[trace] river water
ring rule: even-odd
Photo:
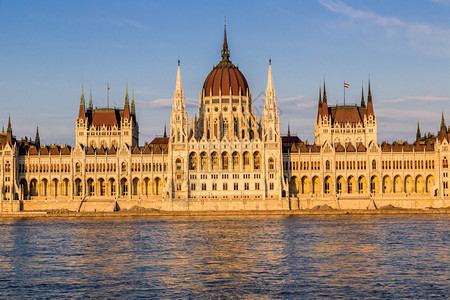
[[[325,216],[254,216],[158,217],[76,218],[42,218],[0,219],[0,298],[188,298],[195,299],[214,298],[281,299],[304,298],[374,298],[446,298],[450,293],[450,251],[449,247],[450,215],[439,215]]]

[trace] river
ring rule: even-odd
[[[189,298],[194,299],[215,298],[278,299],[307,298],[362,298],[366,299],[395,298],[446,298],[450,293],[450,260],[449,237],[450,215],[392,215],[358,216],[238,216],[184,217],[50,218],[0,218],[0,298]]]

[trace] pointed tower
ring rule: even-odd
[[[322,112],[322,116],[328,118],[328,108],[327,101],[326,86],[325,81],[324,79],[323,90],[323,95]]]
[[[367,113],[369,116],[373,116],[375,118],[373,107],[371,91],[370,79],[369,78],[368,88],[367,105]]]
[[[11,120],[9,116],[8,118],[8,125],[6,135],[7,133],[6,138],[6,143],[7,143],[12,146],[13,140],[12,131]]]
[[[417,128],[416,137],[416,141],[420,141],[421,139],[421,133],[419,125],[419,122],[417,122]]]
[[[277,142],[281,141],[280,136],[279,121],[279,117],[276,100],[276,95],[273,83],[273,77],[272,72],[271,61],[269,58],[269,63],[267,84],[263,114],[262,119],[262,124],[264,131],[263,135],[264,139],[264,142]]]
[[[321,87],[319,87],[319,99],[318,104],[317,119],[317,123],[320,122],[320,117],[322,114],[322,98]]]
[[[125,101],[124,108],[124,118],[126,119],[130,119],[130,112],[129,101],[128,88],[128,84],[127,82],[126,89]]]
[[[36,148],[40,148],[40,140],[39,129],[37,125],[35,140],[35,144]]]
[[[7,134],[12,134],[12,129],[10,115],[8,118],[8,121]]]
[[[182,143],[187,142],[187,117],[184,99],[184,92],[182,86],[181,74],[180,65],[180,59],[178,61],[176,84],[173,101],[171,118],[170,129],[170,137],[172,143]]]
[[[167,138],[166,124],[164,124],[164,128],[163,137],[166,138]]]
[[[132,94],[131,109],[131,115],[135,115],[135,106],[134,93],[134,89],[132,89]]]
[[[80,103],[78,119],[84,119],[85,117],[85,101],[84,94],[83,83],[81,87],[81,92]]]
[[[442,111],[441,121],[440,126],[440,130],[438,135],[440,138],[442,140],[447,137],[447,128],[444,117],[444,112]]]
[[[287,136],[290,137],[291,135],[290,129],[290,125],[288,122],[288,129]]]
[[[92,111],[93,109],[92,93],[92,92],[91,88],[90,90],[90,94],[89,105],[88,109]]]
[[[361,101],[361,107],[365,107],[366,106],[364,98],[364,93],[363,88],[362,86]]]

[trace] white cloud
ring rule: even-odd
[[[405,97],[398,98],[392,99],[382,100],[379,102],[388,103],[401,103],[414,101],[419,102],[433,102],[446,101],[450,101],[450,97],[446,97],[428,96],[407,96]]]
[[[359,20],[363,22],[370,22],[379,26],[385,30],[387,35],[392,38],[397,36],[405,38],[412,46],[429,55],[437,55],[450,56],[450,29],[437,27],[429,24],[407,22],[394,16],[385,16],[379,15],[374,12],[370,11],[357,10],[347,5],[340,1],[332,0],[318,0],[322,5],[333,12],[344,15],[354,20]],[[442,4],[444,1],[440,1]]]

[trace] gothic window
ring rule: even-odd
[[[194,152],[193,151],[190,155],[189,160],[189,169],[192,170],[196,171],[197,169],[197,154]]]
[[[121,168],[122,172],[126,172],[126,167],[127,167],[125,162],[123,162],[121,166]]]
[[[252,130],[251,129],[249,133],[250,139],[253,139],[254,137],[254,131]]]
[[[229,156],[227,152],[223,152],[222,155],[222,169],[224,170],[228,170],[229,158]]]
[[[207,155],[204,151],[201,155],[201,169],[203,170],[207,170],[207,167],[208,159]]]
[[[182,170],[182,163],[180,158],[177,158],[176,161],[176,171],[178,172]]]
[[[261,156],[259,152],[257,151],[256,151],[253,156],[254,156],[254,169],[257,170],[261,169]]]
[[[219,157],[217,153],[218,152],[213,152],[211,156],[211,162],[213,171],[214,170],[218,170],[219,168]]]
[[[328,159],[326,162],[326,170],[330,170],[330,162]]]
[[[270,157],[272,158],[269,158],[269,170],[273,170],[275,167],[275,163],[274,158]]]
[[[239,157],[239,153],[235,152],[232,154],[233,166],[233,170],[239,170],[239,165],[240,161]]]
[[[228,120],[226,119],[224,121],[223,130],[224,138],[225,136],[228,140],[229,136],[229,127]]]
[[[218,135],[218,122],[216,118],[214,121],[214,137],[216,138],[220,137]]]
[[[444,157],[443,162],[443,168],[448,168],[448,162],[447,157]]]
[[[76,164],[76,173],[80,173],[81,171],[81,165],[78,161]]]
[[[243,158],[244,164],[244,169],[249,169],[250,167],[250,154],[248,152],[244,152]]]
[[[376,160],[373,160],[372,163],[372,169],[375,170],[376,168]]]

